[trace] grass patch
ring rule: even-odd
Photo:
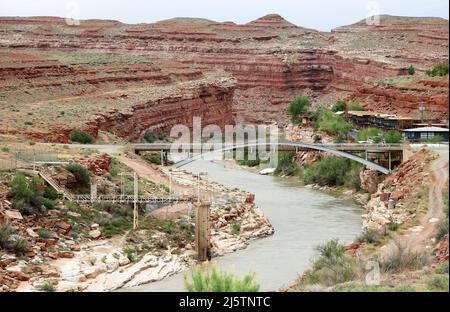
[[[240,234],[241,229],[241,225],[238,223],[232,223],[231,226],[231,231],[232,235],[235,235],[236,236]]]
[[[241,278],[237,277],[232,274],[218,270],[215,266],[207,263],[191,268],[190,280],[186,274],[184,277],[186,291],[191,292],[259,292],[260,287],[254,280],[256,275],[252,274],[248,274]]]
[[[54,284],[50,282],[46,281],[45,282],[38,286],[38,290],[45,292],[52,292],[56,291],[56,288]]]
[[[380,267],[384,272],[396,273],[404,270],[411,269],[419,269],[428,264],[430,260],[430,256],[426,251],[421,252],[411,251],[409,247],[402,243],[398,240],[394,239],[392,244],[391,249],[385,256],[379,259]]]
[[[308,284],[319,284],[327,286],[331,286],[353,280],[356,276],[355,263],[349,256],[345,254],[344,246],[336,239],[334,239],[315,248],[319,255],[319,257],[315,260],[311,271],[307,272],[305,282]]]
[[[426,282],[428,290],[433,291],[440,291],[449,292],[449,276],[447,275],[436,275],[431,278]]]

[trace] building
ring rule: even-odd
[[[419,128],[407,129],[402,130],[407,140],[412,142],[425,141],[431,140],[433,138],[438,135],[442,136],[444,142],[449,142],[449,129],[445,128],[429,126],[430,127],[423,127]]]
[[[346,115],[346,119],[351,122],[355,125],[360,128],[368,128],[372,127],[387,130],[394,130],[409,129],[422,122],[421,119],[419,119],[412,117],[396,116],[398,115],[380,113],[367,111],[348,111]]]

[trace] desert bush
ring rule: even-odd
[[[39,229],[38,231],[37,229],[37,234],[42,238],[47,239],[51,239],[55,236],[54,235],[52,232],[45,229]]]
[[[191,268],[190,277],[190,282],[187,275],[184,276],[185,288],[188,292],[258,292],[260,287],[254,280],[255,276],[254,274],[248,274],[241,278],[236,277],[232,274],[218,270],[213,264],[205,263]]]
[[[76,129],[73,129],[71,132],[70,136],[70,140],[74,142],[77,142],[83,144],[88,144],[93,142],[94,140],[91,134],[87,133],[87,132]]]
[[[54,292],[56,289],[55,285],[53,283],[46,281],[45,282],[41,284],[37,287],[38,289],[39,290],[45,292]]]
[[[377,244],[379,243],[381,239],[381,235],[377,230],[373,229],[368,229],[368,228],[364,230],[358,238],[359,243]]]
[[[0,248],[5,249],[7,249],[10,239],[11,235],[13,235],[15,231],[14,230],[10,225],[9,223],[2,223],[4,224],[0,225]]]
[[[44,201],[42,187],[42,180],[38,177],[34,177],[27,179],[22,173],[18,173],[13,179],[10,184],[11,190],[11,194],[14,198],[12,202],[14,208],[19,210],[22,214],[29,215],[45,213],[46,212],[45,207],[43,204]]]
[[[383,134],[383,138],[386,143],[399,143],[401,142],[403,138],[401,133],[399,131],[393,130],[388,130]]]
[[[427,281],[427,288],[432,291],[442,291],[449,292],[449,276],[447,275],[436,275]]]
[[[48,199],[51,200],[56,200],[59,196],[57,191],[52,187],[51,186],[47,186],[44,191],[44,192],[43,196]]]
[[[379,259],[380,267],[384,272],[392,272],[396,273],[406,269],[419,269],[428,263],[430,259],[429,254],[425,251],[413,251],[404,243],[397,239],[394,239],[392,244],[386,254]]]
[[[407,70],[408,74],[409,75],[413,75],[415,74],[415,70],[414,66],[410,65]]]
[[[351,111],[362,111],[366,110],[361,106],[361,104],[355,101],[354,101],[349,104],[348,105],[348,110]]]
[[[290,176],[294,175],[297,171],[298,170],[297,166],[294,161],[295,156],[295,152],[278,152],[278,157],[279,157],[276,170],[275,169],[275,174],[281,174],[285,175]]]
[[[440,76],[445,76],[449,74],[449,64],[436,64],[431,70],[427,70],[426,73],[427,75],[431,77]]]
[[[68,164],[65,168],[73,174],[76,178],[79,184],[84,187],[89,188],[90,186],[90,176],[89,171],[79,164],[73,163],[72,164]]]
[[[0,248],[14,253],[18,255],[22,255],[26,252],[28,245],[27,241],[19,235],[14,234],[16,231],[11,227],[9,223],[3,223],[0,227]]]
[[[232,235],[239,235],[241,230],[241,227],[239,223],[232,223],[231,226],[231,231]]]
[[[356,189],[360,189],[360,179],[359,177],[360,165],[352,163],[352,161],[348,159],[332,156],[326,156],[319,159],[319,160],[311,164],[305,166],[300,170],[300,175],[305,184],[317,184],[321,186],[347,186]]]
[[[347,104],[343,101],[337,101],[333,106],[331,109],[333,112],[337,112],[344,111],[347,109]]]
[[[341,116],[337,115],[330,111],[325,111],[322,115],[318,123],[319,130],[325,131],[331,133],[338,135],[338,134],[346,136],[354,127],[353,124],[348,122]]]
[[[167,138],[166,134],[162,133],[155,133],[149,130],[146,130],[142,138],[143,141],[147,143],[153,143],[157,141],[166,141],[167,139]]]
[[[390,223],[388,226],[388,230],[393,232],[397,231],[400,225],[397,223]]]
[[[435,268],[435,272],[438,274],[448,274],[449,272],[449,262],[447,262],[449,261],[445,262]]]
[[[322,141],[322,137],[320,135],[316,134],[313,136],[314,143],[318,143]]]
[[[296,124],[300,122],[299,118],[301,114],[306,112],[309,106],[309,102],[306,96],[298,96],[290,103],[288,107],[288,111],[291,116],[292,120],[293,123]]]
[[[349,256],[345,254],[344,246],[336,239],[334,239],[315,248],[318,253],[318,257],[314,262],[311,270],[306,275],[306,282],[309,284],[321,284],[326,286],[330,286],[352,280],[356,274],[355,264]]]

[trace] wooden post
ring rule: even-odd
[[[138,225],[138,204],[137,206],[138,200],[138,178],[136,173],[135,171],[133,175],[134,179],[134,192],[133,211],[133,229],[137,229]]]
[[[196,244],[197,257],[199,261],[205,261],[209,260],[210,256],[209,243],[209,221],[210,209],[211,203],[207,202],[195,202],[194,205],[196,214],[195,227],[195,246]]]
[[[91,203],[94,203],[97,199],[97,182],[95,178],[93,178],[91,182]]]

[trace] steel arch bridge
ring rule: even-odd
[[[390,170],[366,159],[356,156],[344,151],[335,149],[334,147],[343,145],[328,145],[304,143],[284,142],[266,142],[262,143],[254,142],[240,144],[228,145],[221,148],[210,151],[200,153],[174,164],[173,167],[178,168],[182,167],[194,161],[202,159],[206,156],[216,153],[231,151],[248,148],[252,149],[267,148],[267,147],[274,148],[283,148],[290,147],[294,150],[298,149],[301,150],[308,150],[324,152],[340,157],[343,157],[357,162],[384,174],[389,174]],[[362,145],[360,150],[362,151],[377,147],[381,150],[390,150],[391,145]]]

